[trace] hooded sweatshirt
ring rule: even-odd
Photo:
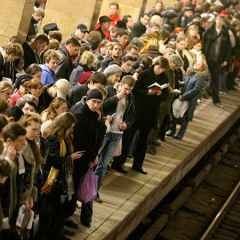
[[[54,84],[56,81],[56,76],[54,71],[50,69],[49,68],[45,63],[44,65],[40,65],[41,69],[42,69],[41,82],[43,85],[47,85]]]

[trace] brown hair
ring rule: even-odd
[[[33,79],[29,81],[27,81],[25,86],[28,91],[31,89],[35,89],[43,87],[42,86],[41,82],[37,79]]]
[[[97,83],[101,84],[105,86],[107,84],[107,80],[105,74],[104,74],[101,72],[97,72],[93,73],[87,81],[87,83],[91,83],[95,84]]]
[[[2,133],[3,131],[3,138],[5,142],[7,139],[11,139],[13,141],[17,139],[17,138],[21,136],[25,136],[26,135],[26,131],[24,127],[22,127],[19,123],[13,122],[8,124],[4,127]]]
[[[12,91],[13,87],[12,84],[8,81],[4,81],[4,80],[0,82],[0,94],[8,89],[11,89]]]
[[[69,129],[76,121],[76,120],[73,114],[69,112],[65,112],[57,116],[53,121],[50,128],[51,130],[50,134],[48,135],[52,136],[57,134],[61,131]]]
[[[161,67],[162,68],[167,70],[168,68],[169,70],[169,63],[167,59],[161,56],[158,57],[155,57],[157,58],[153,59],[153,65],[160,65]]]
[[[58,40],[54,39],[50,39],[49,44],[49,49],[56,50],[58,50],[60,46],[60,44]]]
[[[47,117],[48,121],[49,119],[53,119],[57,116],[56,109],[58,109],[62,104],[67,103],[66,100],[65,100],[61,98],[57,97],[53,99],[49,106],[49,107],[42,113],[47,112]]]
[[[27,67],[26,72],[28,74],[32,76],[39,72],[42,72],[41,67],[37,64],[31,64],[31,65]]]
[[[31,122],[34,122],[41,123],[41,119],[39,114],[35,113],[30,113],[23,115],[23,116],[20,121],[21,125],[24,127],[25,127],[29,126]]]
[[[109,7],[112,6],[116,6],[117,9],[119,9],[119,4],[116,2],[111,2],[110,4],[109,2]]]
[[[58,41],[60,44],[62,40],[62,33],[59,31],[50,31],[48,35],[50,40],[54,40],[54,39]]]
[[[35,49],[37,48],[37,44],[41,44],[46,43],[47,45],[49,44],[49,40],[47,35],[43,34],[39,34],[33,41],[31,44],[31,46],[34,50]]]
[[[126,75],[122,78],[121,82],[122,84],[126,84],[130,87],[134,87],[135,83],[135,79],[131,76],[133,75]]]
[[[8,103],[6,99],[0,99],[0,114],[2,113],[6,113],[4,112],[6,111],[8,107]]]
[[[60,56],[56,50],[50,49],[51,50],[47,50],[44,55],[44,61],[45,63],[49,63],[51,59],[52,60],[53,59],[58,61],[60,60]]]
[[[7,55],[11,55],[17,58],[22,58],[24,54],[22,46],[18,43],[9,43],[5,48],[6,53]]]

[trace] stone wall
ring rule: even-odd
[[[97,0],[48,0],[46,7],[46,15],[43,21],[42,26],[46,23],[52,22],[56,22],[60,28],[63,33],[64,39],[68,36],[73,32],[77,24],[84,23],[90,26],[93,14],[95,10],[95,4]],[[25,37],[27,32],[32,12],[32,8],[34,0],[1,0],[0,15],[0,46],[6,43],[10,36],[18,35],[23,38]],[[121,15],[130,14],[137,20],[143,0],[115,0],[119,3],[121,11]],[[114,0],[102,0],[102,6],[99,14],[108,14],[108,4]],[[146,5],[148,11],[153,6],[156,0],[148,0]],[[166,5],[172,4],[173,0],[169,0],[171,1],[166,1]]]
[[[17,34],[19,27],[20,21],[21,19],[24,6],[25,0],[1,0],[0,15],[0,45],[4,45],[6,43],[10,36],[15,35]]]
[[[75,27],[80,23],[84,23],[90,26],[91,20],[92,17],[95,4],[95,0],[49,0],[47,1],[46,10],[46,15],[44,19],[43,24],[51,22],[56,22],[58,25],[63,34],[64,38],[65,38],[74,31]]]
[[[132,15],[135,21],[136,19],[137,21],[140,11],[140,9],[142,5],[142,0],[116,0],[116,2],[118,2],[120,6],[120,13],[122,16],[128,14]],[[113,0],[103,0],[101,12],[101,15],[108,15],[108,11],[109,3],[114,2]]]

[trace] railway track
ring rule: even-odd
[[[240,238],[240,180],[237,185],[216,216],[210,225],[204,233],[200,240],[239,240]]]
[[[210,153],[204,166],[197,170],[196,174],[188,176],[180,185],[181,190],[171,196],[157,207],[139,227],[129,236],[128,240],[136,239],[145,240],[234,240],[232,239],[240,240],[240,136],[239,132],[240,128],[238,123],[237,128],[235,126],[232,134],[224,139],[216,148],[217,149]]]

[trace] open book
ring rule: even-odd
[[[169,87],[169,84],[167,83],[161,85],[156,82],[152,84],[147,87],[149,89],[157,89],[162,90]]]

